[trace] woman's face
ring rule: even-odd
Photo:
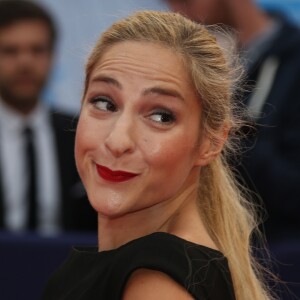
[[[77,131],[75,153],[78,171],[86,188],[90,202],[99,213],[111,217],[119,216],[152,207],[175,198],[197,180],[203,154],[206,150],[204,146],[199,147],[201,107],[181,60],[175,53],[168,49],[151,43],[133,42],[124,42],[115,45],[110,48],[96,65],[91,74],[86,94],[84,98]]]

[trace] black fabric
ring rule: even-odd
[[[115,250],[99,252],[97,248],[81,248],[73,249],[68,259],[52,277],[49,281],[44,292],[42,300],[81,300],[85,299],[110,300],[122,299],[122,295],[127,281],[133,272],[138,269],[143,268],[160,271],[168,275],[184,287],[195,299],[204,300],[235,300],[231,277],[226,258],[218,251],[192,243],[170,234],[158,232],[132,241]]]
[[[29,230],[34,230],[37,226],[37,194],[36,161],[36,153],[34,143],[34,133],[31,127],[25,127],[24,131],[25,143],[25,147],[27,167],[28,181],[27,191],[28,207],[27,222],[27,226]]]

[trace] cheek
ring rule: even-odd
[[[38,59],[37,58],[35,68],[40,74],[44,74],[47,75],[52,65],[51,60],[49,57],[42,57]]]
[[[175,169],[188,168],[193,165],[193,159],[195,156],[195,146],[196,142],[194,138],[189,136],[181,134],[173,137],[164,138],[158,141],[153,139],[151,139],[145,143],[143,148],[144,156],[147,161],[147,163],[161,173],[168,173]]]
[[[152,202],[154,198],[158,202],[174,197],[182,188],[184,188],[191,183],[190,178],[194,166],[195,148],[193,144],[184,139],[169,139],[160,140],[160,143],[155,142],[151,147],[149,142],[147,149],[147,155],[144,155],[146,158],[149,169],[148,177],[148,182],[146,191],[150,191]]]
[[[75,160],[78,171],[81,176],[81,170],[82,154],[84,146],[83,139],[84,141],[83,135],[84,137],[84,131],[81,124],[81,117],[78,123],[76,131],[75,144]]]
[[[76,131],[75,148],[75,157],[76,163],[79,173],[82,173],[85,159],[87,153],[97,145],[94,144],[97,139],[95,135],[95,130],[93,130],[93,127],[91,123],[86,121],[87,120],[84,115],[81,115],[79,119],[79,120]]]
[[[7,62],[1,62],[0,60],[0,78],[6,78],[10,76],[14,71],[16,69],[16,65],[14,62],[10,60],[10,61],[6,63]]]

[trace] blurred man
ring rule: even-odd
[[[179,12],[196,21],[206,24],[224,24],[233,27],[237,32],[240,51],[242,57],[246,64],[247,78],[247,84],[253,87],[250,92],[245,92],[244,101],[248,107],[252,118],[256,122],[257,132],[255,136],[249,136],[248,141],[244,141],[249,150],[243,154],[240,171],[248,186],[260,195],[266,206],[268,217],[266,228],[267,237],[273,241],[291,236],[299,236],[300,228],[300,219],[298,215],[300,208],[300,80],[300,30],[294,25],[281,16],[270,15],[264,12],[251,0],[168,0],[167,2],[172,10]]]
[[[76,170],[73,156],[74,134],[72,130],[72,118],[67,115],[51,111],[40,99],[43,88],[47,80],[51,67],[56,37],[56,31],[52,20],[46,11],[34,3],[25,1],[0,1],[0,227],[15,232],[26,230],[36,230],[42,233],[49,234],[58,232],[62,230],[73,230],[96,229],[96,215],[82,195],[83,191]]]

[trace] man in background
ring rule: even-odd
[[[84,192],[76,170],[73,151],[74,142],[75,121],[70,115],[55,112],[47,107],[41,100],[41,93],[47,81],[52,64],[53,54],[56,38],[56,31],[53,21],[48,13],[43,8],[32,2],[22,1],[7,1],[0,1],[0,227],[13,232],[31,230],[46,234],[54,234],[63,230],[96,230],[96,214],[89,205],[84,196]]]
[[[236,31],[238,39],[238,45],[242,59],[245,63],[247,90],[242,100],[247,106],[251,115],[251,119],[255,121],[256,133],[245,141],[247,150],[242,153],[242,160],[238,168],[247,186],[260,196],[265,204],[268,215],[265,225],[267,237],[272,242],[286,238],[299,236],[300,228],[299,212],[300,208],[300,89],[300,30],[283,16],[266,14],[251,0],[166,0],[172,10],[179,12],[196,21],[206,24],[224,24],[231,27]]]

